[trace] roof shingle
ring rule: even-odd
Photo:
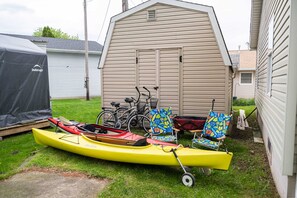
[[[33,42],[46,42],[47,44],[47,48],[53,49],[70,50],[85,50],[85,41],[83,40],[76,40],[64,39],[56,38],[42,37],[30,36],[26,35],[8,34],[0,33],[0,34],[10,36],[26,39],[27,39]],[[88,41],[88,45],[89,51],[97,51],[101,52],[103,47],[103,46],[98,43],[95,41]]]

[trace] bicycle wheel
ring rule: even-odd
[[[101,112],[100,112],[97,117],[96,122],[96,124],[101,125],[107,127],[114,127],[116,122],[115,123],[115,119],[114,112],[112,111],[106,110]]]
[[[128,125],[128,131],[138,132],[143,134],[147,134],[149,132],[150,126],[150,119],[147,117],[146,116],[137,114],[129,118]]]
[[[129,109],[125,107],[121,107],[116,110],[118,120],[120,121],[122,127],[125,127],[123,128],[127,127],[128,118],[130,113],[131,109]]]

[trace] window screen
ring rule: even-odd
[[[241,82],[240,80],[241,84],[252,84],[252,73],[241,73]]]

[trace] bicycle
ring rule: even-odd
[[[149,114],[151,110],[157,108],[158,100],[157,98],[153,98],[151,95],[151,93],[149,89],[147,89],[144,85],[143,87],[148,93],[148,95],[143,93],[142,94],[142,95],[148,97],[144,100],[146,100],[146,104],[144,112],[144,116],[145,115],[149,117]],[[155,87],[152,88],[157,91],[159,87],[157,86]]]
[[[149,128],[149,118],[141,114],[143,107],[139,108],[142,103],[140,101],[140,95],[141,95],[139,90],[138,87],[135,87],[136,91],[138,92],[138,96],[137,100],[132,97],[130,98],[126,98],[125,101],[127,104],[128,102],[130,107],[121,107],[118,105],[115,110],[111,108],[109,108],[103,107],[101,112],[98,115],[96,120],[96,124],[98,124],[109,127],[116,128],[123,128],[127,129],[138,128],[138,127],[143,128],[145,132],[148,132]],[[120,103],[116,103],[114,104],[118,104]],[[132,107],[132,103],[134,104]],[[126,126],[124,125],[127,124]]]
[[[142,95],[147,97],[145,100],[145,102],[141,101],[138,102],[137,107],[137,114],[130,118],[129,120],[128,127],[128,131],[132,131],[135,128],[140,128],[144,129],[146,135],[147,133],[148,135],[150,128],[150,120],[149,115],[150,111],[152,108],[156,108],[157,106],[158,99],[154,98],[152,98],[151,93],[146,87],[142,87],[148,92],[148,95],[143,93],[142,94]],[[155,90],[159,89],[157,88],[159,87],[154,87]]]

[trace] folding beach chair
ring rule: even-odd
[[[195,144],[215,150],[219,150],[220,146],[222,146],[226,137],[226,133],[230,124],[232,115],[229,115],[212,111],[210,111],[201,134],[195,133],[192,142],[192,144],[193,148]]]
[[[166,142],[176,142],[177,144],[177,134],[178,130],[173,129],[172,112],[171,108],[161,108],[160,110],[158,109],[152,109],[150,112],[150,129],[151,127],[150,134],[151,138],[154,139]]]

